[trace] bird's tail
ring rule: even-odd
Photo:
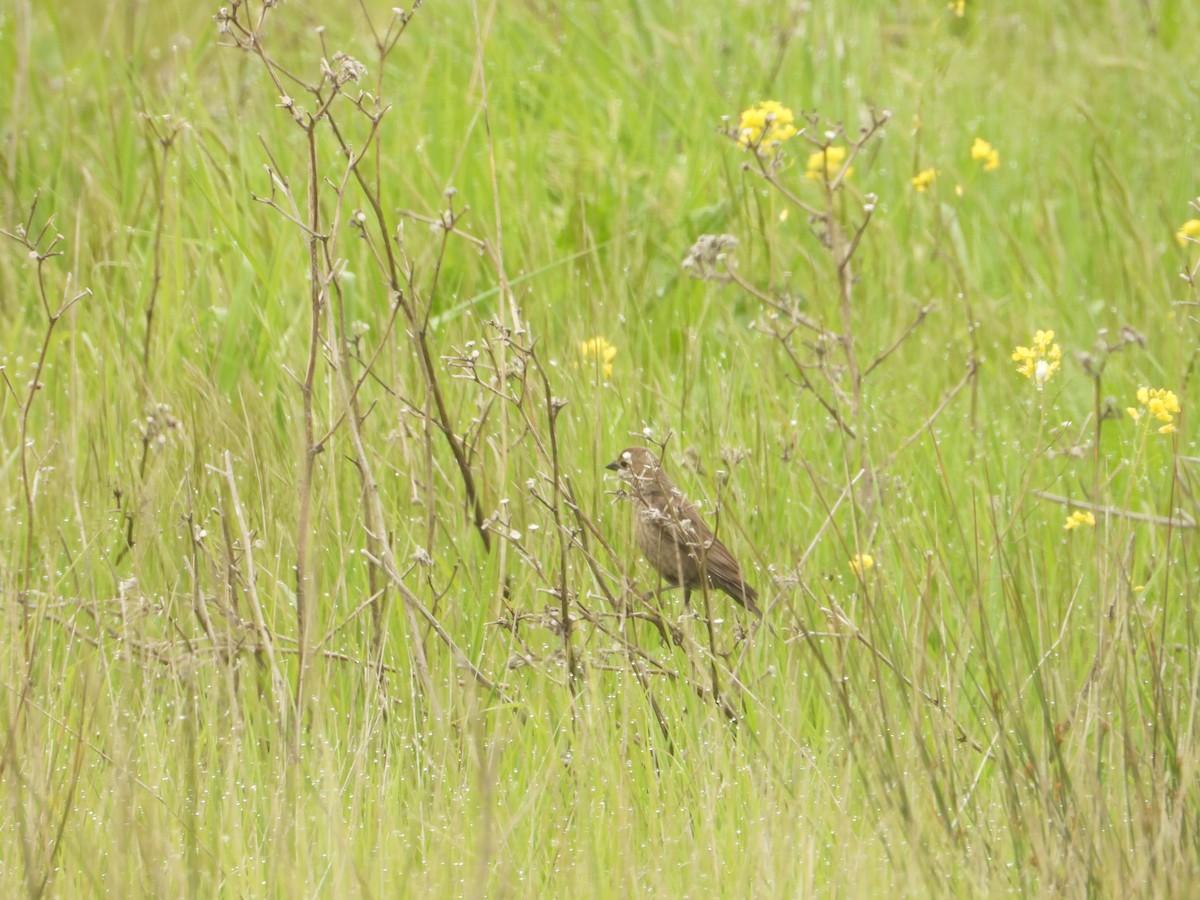
[[[761,618],[762,614],[756,602],[758,595],[756,590],[742,579],[735,581],[718,580],[714,578],[715,586],[730,596],[750,612]]]

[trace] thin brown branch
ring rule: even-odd
[[[892,344],[878,355],[867,367],[863,373],[864,380],[899,347],[904,343],[907,339],[922,323],[935,306],[931,303],[921,308],[913,321],[897,338]]]
[[[1091,511],[1109,517],[1149,523],[1157,526],[1190,529],[1198,527],[1196,520],[1181,511],[1178,517],[1162,516],[1146,513],[1141,513],[1110,505],[1092,503],[1035,489],[1030,492],[1041,499],[1069,507]]]

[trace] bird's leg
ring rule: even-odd
[[[687,588],[683,588],[683,598],[685,607],[690,610],[690,598],[691,590]]]
[[[678,646],[682,646],[683,638],[680,629],[668,622],[661,610],[661,603],[650,604],[649,600],[653,597],[656,601],[661,599],[661,593],[670,588],[659,588],[661,589],[647,591],[642,598],[643,602],[649,607],[650,611],[644,615],[654,624],[660,633],[664,644],[669,644],[673,643]]]
[[[642,596],[642,601],[648,604],[652,597],[657,601],[661,601],[662,594],[668,591],[676,588],[676,585],[664,584],[658,588],[647,591]],[[685,590],[685,604],[687,601],[687,593]]]

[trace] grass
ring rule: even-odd
[[[269,62],[331,93],[319,61],[343,50],[367,67],[329,106],[365,177],[350,177],[328,120],[294,122],[260,57],[225,45],[208,9],[187,2],[103,8],[70,0],[0,10],[1,123],[0,414],[0,590],[4,606],[1,882],[32,895],[361,896],[1181,895],[1198,879],[1196,450],[1190,425],[1198,292],[1181,274],[1200,254],[1173,234],[1197,213],[1194,53],[1200,7],[1174,1],[1048,4],[906,4],[450,3],[419,9],[382,67],[372,37],[392,13],[347,2],[334,16],[295,0],[270,11],[259,33]],[[671,593],[644,603],[655,582],[632,548],[632,516],[602,468],[626,444],[666,440],[665,464],[742,560],[768,609],[763,627],[712,596],[713,633]],[[745,171],[755,157],[719,132],[766,97],[822,119],[785,145],[784,167]],[[840,185],[804,178],[807,156],[839,120],[852,143],[873,110],[891,113]],[[1039,392],[1009,358],[1040,329],[1054,329],[1063,364]],[[1170,388],[1182,404],[1172,436],[1126,414],[1141,386]],[[699,235],[728,233],[739,243],[705,281],[680,266]],[[351,102],[365,89],[391,106],[376,131]],[[618,347],[610,377],[579,346],[596,335]],[[996,172],[969,158],[977,135],[1000,151]],[[865,216],[875,208],[839,279],[837,252]],[[319,104],[281,73],[288,95],[310,115]],[[1072,510],[1093,510],[1096,525],[1064,529]],[[320,241],[305,240],[315,183]],[[462,215],[449,231],[428,225],[448,206]],[[665,642],[651,618],[658,609],[681,641]],[[931,167],[937,180],[917,193],[910,178]]]

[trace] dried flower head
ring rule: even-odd
[[[348,82],[358,82],[367,76],[368,71],[364,65],[354,58],[341,52],[336,52],[331,61],[322,57],[321,62],[321,69],[323,77],[337,88]]]
[[[697,238],[682,263],[682,267],[688,270],[692,277],[703,279],[711,279],[722,275],[721,266],[729,252],[737,246],[738,241],[734,236],[726,234],[717,235],[703,234]]]
[[[151,448],[160,448],[166,445],[170,436],[181,430],[181,422],[172,415],[168,404],[158,403],[151,407],[144,420],[134,420],[134,425],[138,430],[140,439],[144,446]]]

